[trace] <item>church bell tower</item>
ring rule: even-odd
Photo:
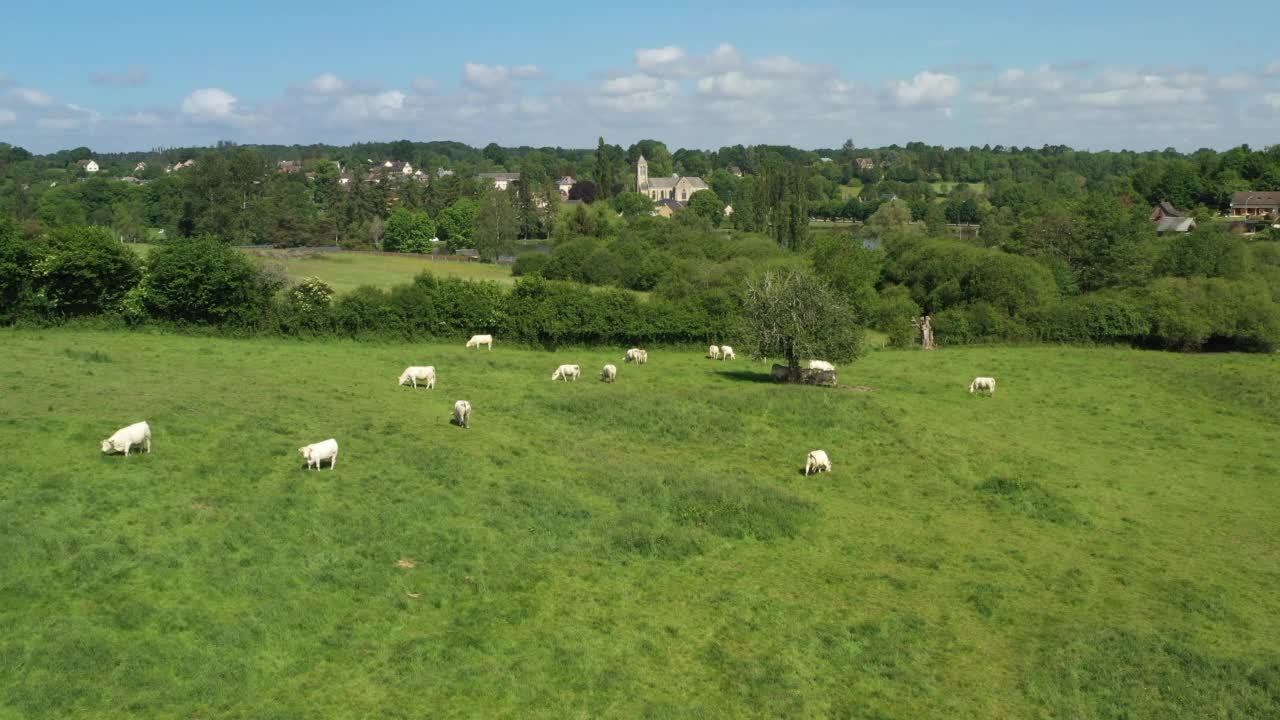
[[[636,166],[636,192],[645,192],[648,185],[648,165],[646,159],[641,155],[638,160]]]

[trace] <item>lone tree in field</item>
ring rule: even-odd
[[[812,358],[838,362],[849,362],[858,356],[863,333],[852,312],[826,283],[807,270],[793,269],[768,272],[748,282],[745,295],[743,336],[753,358],[784,357],[789,369],[789,379],[794,383],[802,378],[801,358]]]

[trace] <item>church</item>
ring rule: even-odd
[[[673,200],[685,204],[694,192],[710,189],[701,177],[687,177],[675,176],[659,178],[650,178],[648,172],[648,164],[644,157],[640,156],[636,165],[636,190],[649,197],[652,201]]]

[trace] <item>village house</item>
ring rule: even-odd
[[[666,199],[675,200],[682,203],[687,202],[694,192],[709,189],[703,178],[674,175],[668,178],[650,178],[648,172],[648,163],[644,157],[640,155],[636,167],[636,191],[646,195],[655,202]]]
[[[859,170],[869,170],[874,169],[875,165],[874,161],[870,158],[864,157],[854,159],[855,164]]]
[[[133,170],[134,174],[139,174],[146,171],[147,165],[145,161],[141,161],[136,164]]]
[[[1170,232],[1179,233],[1185,233],[1195,230],[1197,226],[1195,219],[1190,217],[1167,216],[1159,219],[1156,223],[1156,233],[1161,234]]]
[[[655,203],[655,207],[651,214],[658,217],[669,218],[677,212],[685,207],[684,203],[668,198],[660,200]]]
[[[1184,211],[1179,210],[1168,201],[1161,201],[1158,205],[1153,208],[1150,217],[1151,222],[1158,222],[1163,219],[1168,218],[1182,218],[1188,216]]]
[[[436,172],[437,178],[443,178],[448,176],[452,176],[456,173],[452,170],[443,168],[444,167],[439,167]]]
[[[182,170],[194,166],[196,160],[192,159],[188,159],[188,160],[165,166],[164,171],[166,174]]]
[[[301,162],[286,160],[282,160],[277,163],[277,172],[288,174],[300,172],[303,168]]]
[[[88,159],[86,160],[81,160],[77,162],[78,166],[88,173],[95,173],[99,171],[99,165],[93,159]]]
[[[1280,192],[1267,192],[1246,191],[1233,193],[1230,205],[1230,215],[1234,217],[1247,217],[1280,215]]]
[[[728,172],[732,175],[736,177],[740,178],[744,176],[744,172],[739,166],[733,165],[728,168]]]
[[[561,195],[561,200],[568,200],[570,190],[577,181],[571,176],[562,176],[557,181],[557,185]]]
[[[398,173],[405,176],[413,175],[414,170],[413,166],[407,162],[391,160],[387,160],[380,165],[383,172],[394,174]]]
[[[520,179],[520,173],[481,173],[476,176],[477,179],[491,182],[495,189],[505,191],[513,184],[518,183]]]

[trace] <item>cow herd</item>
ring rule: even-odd
[[[148,422],[142,421],[123,427],[101,442],[101,452],[106,453],[121,453],[126,457],[134,447],[143,447],[147,453],[151,452],[152,431]],[[322,463],[327,462],[331,470],[335,468],[339,447],[336,439],[330,439],[300,447],[299,451],[306,462],[307,469],[320,469]],[[420,384],[433,390],[436,383],[436,369],[432,366],[409,366],[398,377],[398,385],[410,384],[416,389]],[[832,463],[826,452],[820,449],[808,453],[805,461],[804,474],[832,472]],[[468,400],[457,400],[453,405],[452,422],[463,429],[470,428],[472,406]],[[576,364],[562,364],[553,372],[552,381],[576,381],[581,375],[581,367]],[[975,377],[968,387],[969,393],[982,392],[993,395],[997,386],[993,377]],[[736,359],[733,347],[711,345],[708,352],[708,358],[722,360]],[[624,363],[647,364],[648,350],[631,347],[624,356]],[[491,351],[493,346],[493,335],[474,335],[466,344],[466,348],[485,346]],[[615,383],[619,371],[615,364],[605,364],[600,379],[607,383]],[[809,363],[809,369],[834,373],[835,367],[827,361],[814,360]]]

